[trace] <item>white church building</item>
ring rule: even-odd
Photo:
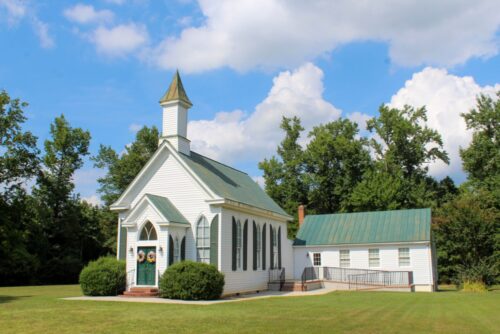
[[[143,288],[157,289],[159,278],[169,265],[186,259],[213,264],[225,275],[224,295],[260,291],[278,287],[279,289],[294,288],[300,283],[302,290],[308,283],[327,284],[332,281],[347,286],[366,287],[382,285],[388,287],[395,282],[415,290],[433,291],[435,287],[436,273],[430,233],[430,209],[312,216],[305,216],[303,206],[299,211],[300,228],[296,240],[287,239],[287,224],[293,218],[276,204],[250,176],[243,172],[199,154],[191,150],[187,132],[188,112],[192,105],[183,87],[180,76],[176,73],[168,90],[160,101],[163,112],[162,131],[158,149],[111,208],[118,212],[118,231],[117,258],[126,260],[128,290]]]

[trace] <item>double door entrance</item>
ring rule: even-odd
[[[144,254],[144,257],[138,256],[137,263],[137,285],[149,285],[154,286],[156,283],[156,256],[152,257],[151,254],[156,254],[156,247],[138,247],[137,250],[138,254]]]

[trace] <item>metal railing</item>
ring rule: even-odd
[[[316,281],[320,279],[319,273],[320,267],[305,267],[303,271],[301,276],[302,290],[305,290],[305,286],[306,282],[311,281]]]
[[[131,269],[133,270],[128,271],[126,275],[126,285],[125,290],[128,291],[130,287],[134,285],[135,283],[135,269]]]
[[[410,287],[413,283],[413,272],[409,271],[389,271],[365,269],[330,267],[323,267],[323,280],[349,284],[349,289],[363,287],[369,288],[372,287]]]
[[[286,276],[285,272],[285,268],[280,268],[282,269],[270,269],[269,272],[269,283],[279,283],[280,285],[280,292],[285,282]]]

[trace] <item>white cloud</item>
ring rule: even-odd
[[[307,132],[315,125],[337,119],[341,112],[331,104],[323,99],[323,71],[309,62],[292,72],[288,71],[282,72],[273,79],[273,86],[265,99],[255,107],[254,111],[248,115],[240,110],[229,112],[220,112],[211,120],[199,120],[189,122],[189,136],[193,150],[225,162],[258,161],[275,153],[278,143],[282,140],[283,134],[279,127],[283,116],[291,117],[298,116]],[[302,143],[307,139],[303,138]]]
[[[94,206],[99,206],[103,204],[103,203],[100,198],[100,197],[94,194],[95,195],[93,195],[86,197],[82,197],[81,200],[86,202]]]
[[[263,189],[265,189],[265,180],[263,176],[253,176],[252,179]]]
[[[144,125],[133,123],[129,125],[129,131],[133,133],[135,133],[139,131],[143,126]]]
[[[466,129],[466,125],[460,114],[466,113],[471,109],[476,107],[476,96],[481,93],[494,97],[494,92],[500,89],[500,83],[494,86],[479,86],[471,76],[461,77],[449,74],[445,69],[438,69],[428,67],[412,76],[398,92],[391,98],[390,106],[401,107],[406,104],[418,107],[425,105],[428,113],[428,124],[431,128],[435,129],[443,136],[444,148],[449,153],[450,161],[449,166],[441,162],[434,163],[430,167],[430,173],[435,176],[440,177],[448,175],[457,175],[461,173],[461,159],[459,153],[459,147],[467,147],[471,139],[471,132]]]
[[[82,24],[90,23],[109,22],[113,20],[114,16],[113,12],[109,10],[95,10],[92,5],[80,4],[76,4],[75,6],[66,9],[63,13],[68,20],[76,22]]]
[[[14,0],[0,0],[0,7],[6,8],[5,9],[7,13],[7,21],[9,25],[13,25],[15,24],[26,15],[27,11],[26,1]]]
[[[135,51],[140,47],[146,44],[149,39],[149,35],[145,26],[133,23],[119,25],[112,28],[100,27],[94,31],[91,37],[91,41],[95,44],[98,51],[99,52],[109,56],[122,56]]]
[[[125,3],[125,0],[105,0],[105,2],[117,5],[121,5]]]
[[[35,17],[32,21],[33,27],[34,30],[39,39],[40,43],[40,45],[44,48],[52,48],[55,44],[53,38],[50,36],[49,31],[49,27],[47,23],[41,21]]]
[[[425,64],[448,66],[462,63],[473,57],[488,57],[498,53],[500,43],[496,34],[500,25],[500,2],[496,0],[461,1],[451,0],[394,1],[386,0],[376,2],[343,0],[333,1],[244,0],[240,1],[209,0],[198,0],[206,22],[198,27],[187,27],[177,37],[169,36],[163,40],[151,54],[152,60],[162,68],[171,69],[179,68],[186,72],[198,72],[223,67],[228,67],[242,71],[257,67],[263,68],[292,67],[330,52],[340,45],[357,41],[373,41],[388,43],[391,60],[398,65],[411,66]]]

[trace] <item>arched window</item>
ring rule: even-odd
[[[210,231],[209,224],[206,218],[202,217],[199,221],[197,225],[196,241],[197,251],[197,261],[199,262],[210,263]]]
[[[157,240],[157,234],[155,229],[151,222],[147,222],[143,228],[140,235],[140,240]]]
[[[242,265],[242,233],[241,222],[238,220],[236,224],[236,256],[237,268],[240,269]]]
[[[180,260],[180,251],[179,240],[177,236],[175,237],[174,246],[174,263],[179,262]]]
[[[261,254],[262,244],[261,233],[261,229],[260,225],[257,225],[256,234],[256,268],[259,269],[260,269],[261,263],[261,259],[262,255]]]

